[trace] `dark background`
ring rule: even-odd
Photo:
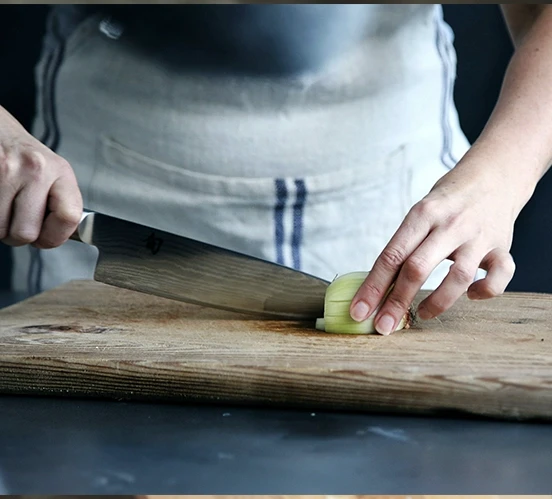
[[[476,139],[495,104],[504,72],[513,49],[498,5],[468,5],[444,5],[445,17],[454,30],[456,39],[455,44],[458,56],[458,75],[455,98],[463,128],[470,142]],[[44,5],[2,5],[0,12],[0,104],[10,111],[25,127],[30,128],[33,116],[35,96],[33,69],[39,55],[45,20],[49,7]],[[549,257],[552,250],[552,205],[549,201],[552,193],[552,175],[546,175],[539,185],[535,194],[522,213],[517,221],[512,251],[517,267],[516,274],[509,287],[510,291],[529,291],[552,292],[552,261]],[[11,262],[9,249],[0,243],[0,289],[8,289]]]

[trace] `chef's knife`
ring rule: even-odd
[[[297,319],[313,319],[323,316],[324,298],[328,282],[313,276],[273,263],[191,239],[133,223],[95,212],[85,212],[77,229],[71,239],[97,247],[100,253],[94,276],[95,280],[119,287],[186,302],[272,318]]]

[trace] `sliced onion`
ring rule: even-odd
[[[328,286],[325,297],[324,314],[324,318],[320,318],[316,320],[316,329],[329,333],[348,334],[369,334],[377,332],[374,325],[374,320],[377,310],[368,318],[362,322],[358,322],[352,319],[349,311],[352,300],[358,290],[370,272],[352,272],[338,277]],[[403,317],[395,329],[395,331],[410,327],[411,319],[411,315],[409,310]],[[391,286],[387,294],[392,290]]]

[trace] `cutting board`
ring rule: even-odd
[[[552,420],[552,295],[510,293],[489,301],[471,302],[463,296],[453,309],[439,317],[386,337],[375,335],[355,336],[320,333],[308,322],[265,320],[158,298],[89,281],[75,281],[0,311],[0,393],[80,396],[185,402],[199,401],[295,407],[400,412],[434,414],[470,414],[513,419],[535,418]]]

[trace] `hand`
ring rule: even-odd
[[[68,162],[53,152],[33,137],[10,115],[0,107],[0,240],[8,245],[15,246],[30,244],[43,249],[56,247],[64,243],[75,230],[80,220],[83,208],[82,199],[75,176]]]
[[[471,150],[458,165],[438,182],[426,197],[414,206],[375,263],[373,268],[351,303],[351,317],[359,322],[370,316],[381,305],[375,316],[375,327],[380,334],[390,334],[411,305],[418,291],[438,264],[447,259],[454,261],[444,281],[418,306],[418,317],[424,320],[434,318],[452,306],[466,290],[470,299],[486,299],[502,294],[514,274],[515,266],[509,251],[512,241],[514,222],[529,196],[522,182],[516,182],[506,171],[484,167],[492,158]],[[488,271],[486,277],[474,282],[478,267]],[[393,288],[382,304],[386,291],[394,282]]]

